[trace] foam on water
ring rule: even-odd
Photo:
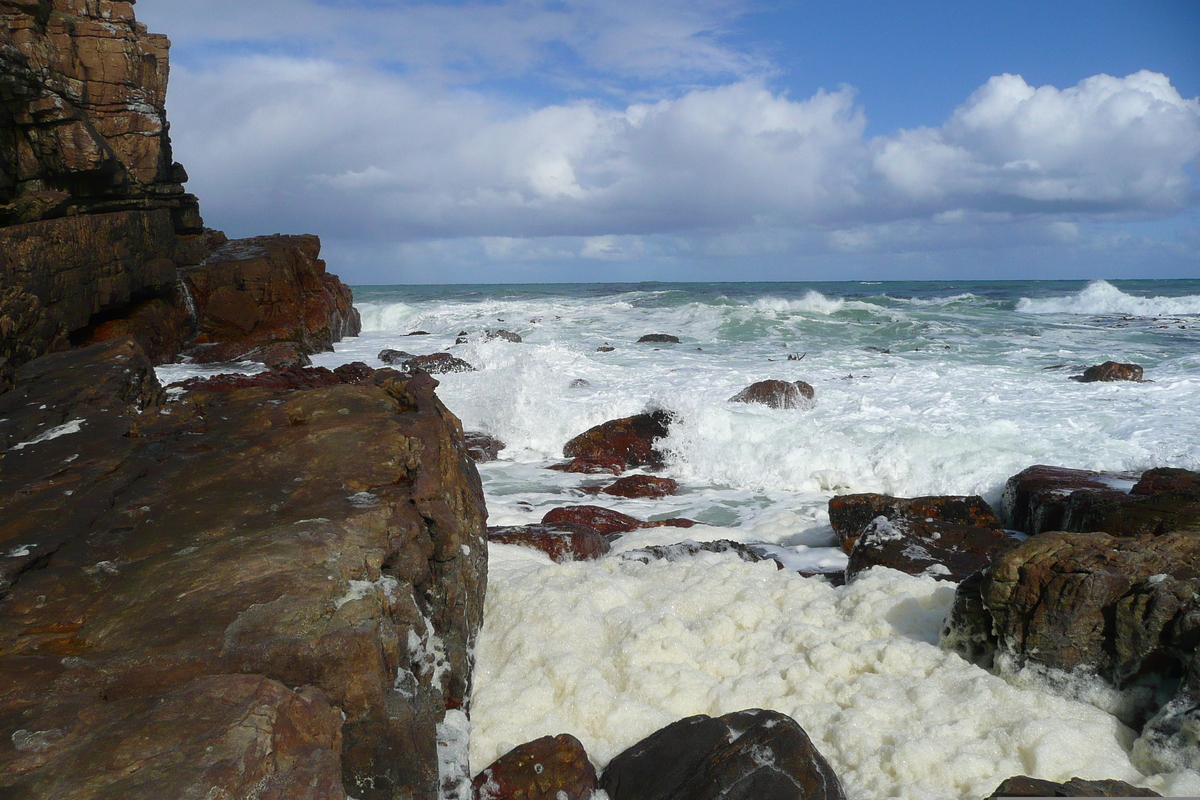
[[[1101,280],[1091,283],[1077,295],[1039,299],[1021,298],[1016,307],[1018,312],[1032,314],[1070,314],[1099,316],[1114,315],[1126,315],[1142,317],[1154,317],[1188,315],[1200,315],[1200,296],[1166,297],[1139,297],[1126,294],[1106,281]]]

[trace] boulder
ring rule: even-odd
[[[545,514],[542,520],[542,524],[574,523],[594,530],[606,535],[623,533],[644,528],[668,526],[673,527],[692,527],[696,523],[690,520],[678,518],[656,521],[645,521],[605,508],[589,505],[578,505],[555,508]]]
[[[564,447],[563,453],[566,458],[618,458],[628,467],[662,467],[665,463],[663,454],[654,446],[657,441],[667,436],[668,426],[674,417],[668,411],[658,410],[651,413],[613,420],[598,425],[571,439]]]
[[[751,709],[714,718],[703,714],[682,719],[656,732],[614,758],[605,769],[599,784],[612,800],[815,800],[842,800],[845,796],[840,780],[800,726],[788,716],[769,710]]]
[[[403,368],[406,363],[416,358],[416,356],[408,352],[389,348],[386,348],[378,353],[377,358],[383,363],[390,366],[398,366]]]
[[[1117,780],[1085,780],[1075,777],[1064,783],[1060,783],[1023,776],[1016,776],[1006,780],[990,795],[988,800],[995,798],[1022,797],[1054,798],[1079,797],[1162,797],[1158,793]]]
[[[997,555],[1017,545],[1018,541],[996,529],[934,520],[900,518],[892,521],[882,516],[869,523],[854,543],[845,572],[846,581],[851,581],[861,572],[873,566],[883,566],[913,575],[926,575],[939,580],[960,581],[990,564]]]
[[[1131,363],[1120,363],[1113,361],[1107,361],[1102,364],[1088,367],[1082,375],[1072,376],[1072,380],[1083,382],[1103,382],[1124,381],[1143,382],[1143,368],[1139,365]]]
[[[515,343],[520,343],[523,341],[521,336],[515,333],[502,329],[497,330],[486,330],[484,336],[484,340],[489,341],[497,339]]]
[[[627,498],[645,498],[656,499],[676,494],[679,487],[678,483],[672,479],[645,475],[631,475],[620,478],[600,491],[606,494]]]
[[[464,437],[468,455],[477,462],[487,462],[496,460],[500,451],[506,447],[504,442],[488,434],[480,432],[465,432]]]
[[[130,340],[115,340],[38,358],[17,370],[15,388],[0,396],[0,670],[0,728],[9,747],[0,747],[0,795],[17,797],[132,798],[189,797],[200,785],[215,796],[434,798],[439,796],[438,728],[470,698],[471,647],[481,625],[487,556],[482,490],[455,419],[433,393],[435,382],[426,375],[342,370],[336,383],[310,388],[279,387],[276,376],[248,376],[249,385],[201,385],[167,403],[147,360]]]
[[[476,800],[591,800],[597,786],[596,772],[579,740],[567,733],[552,737],[546,736],[519,746],[503,756],[479,773],[473,781]]]
[[[780,409],[811,408],[815,392],[811,385],[803,381],[790,382],[772,379],[757,382],[747,387],[729,399],[729,402],[754,403],[766,405],[771,408]]]
[[[570,473],[589,474],[608,474],[619,475],[625,470],[625,463],[623,459],[615,457],[593,457],[591,458],[575,458],[569,461],[549,466],[548,469]]]
[[[929,496],[913,498],[900,498],[874,493],[838,495],[830,499],[828,506],[830,524],[846,552],[852,552],[855,540],[867,525],[880,516],[890,520],[930,520],[1002,530],[1002,525],[988,504],[980,496]]]
[[[644,335],[638,339],[638,343],[680,343],[680,339],[676,336],[668,334],[650,334]]]
[[[601,558],[610,551],[610,543],[602,533],[589,526],[567,522],[553,522],[518,526],[489,527],[487,533],[489,542],[515,545],[536,549],[545,553],[554,561],[560,563],[571,561],[593,560]]]
[[[1002,500],[1002,511],[1011,528],[1031,535],[1053,530],[1063,530],[1069,501],[1071,494],[1082,491],[1104,493],[1122,493],[1136,482],[1137,476],[1131,473],[1099,472],[1036,464],[1009,478],[1005,487]]]

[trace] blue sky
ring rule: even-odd
[[[331,269],[352,283],[739,280],[1200,277],[1200,100],[1200,3],[1190,0],[1119,2],[793,3],[732,0],[408,2],[385,0],[140,0],[138,19],[173,39],[169,110],[177,157],[187,166],[207,223],[237,237],[278,231],[318,233]]]

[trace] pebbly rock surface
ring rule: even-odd
[[[1005,780],[987,799],[1017,797],[1062,798],[1071,797],[1161,797],[1158,793],[1117,780],[1085,780],[1078,778],[1073,778],[1063,784],[1025,776],[1016,776]]]
[[[846,552],[851,554],[856,539],[868,525],[881,516],[888,520],[933,520],[961,525],[983,527],[1000,531],[1004,529],[989,505],[980,496],[929,496],[913,498],[900,498],[874,493],[861,493],[836,496],[830,499],[828,506],[830,524]]]
[[[618,534],[649,527],[692,527],[696,522],[686,519],[678,518],[656,521],[645,521],[613,510],[591,505],[577,505],[556,508],[546,513],[540,521],[544,524],[570,523],[593,529],[604,535]]]
[[[474,778],[473,785],[476,800],[590,800],[598,787],[596,772],[579,740],[569,734],[562,734],[553,737],[546,736],[516,747],[483,770]]]
[[[729,399],[729,402],[754,403],[778,409],[812,408],[815,394],[813,387],[804,381],[791,382],[771,379],[757,382],[747,387]]]
[[[571,439],[564,447],[563,454],[565,458],[610,459],[620,459],[628,468],[641,467],[661,468],[665,462],[663,453],[656,448],[655,443],[667,435],[672,416],[669,412],[659,409],[651,413],[613,420],[598,425]]]
[[[487,532],[488,541],[503,544],[508,544],[526,547],[544,552],[556,563],[598,559],[610,552],[610,542],[602,533],[591,527],[571,522],[552,522],[513,526],[488,527]]]
[[[1009,479],[1004,492],[1003,508],[1014,529],[1033,534],[1051,530],[1082,532],[1100,531],[1121,536],[1156,535],[1175,530],[1200,528],[1200,473],[1168,468],[1148,470],[1140,476],[1133,473],[1104,473],[1038,465],[1027,469]]]
[[[1089,367],[1080,375],[1070,377],[1074,380],[1081,382],[1109,382],[1122,381],[1143,382],[1143,367],[1133,363],[1120,363],[1110,360],[1102,364]]]
[[[251,385],[201,385],[167,403],[145,357],[131,340],[116,340],[42,357],[19,369],[15,388],[0,396],[0,718],[0,794],[17,797],[127,798],[196,797],[379,798],[439,796],[438,726],[468,703],[473,642],[481,622],[486,570],[483,497],[457,421],[435,396],[433,378],[390,371],[343,373],[344,381],[299,390],[253,375]]]
[[[677,494],[679,487],[678,482],[672,479],[646,475],[631,475],[620,478],[599,491],[605,494],[626,498],[640,498],[656,499]]]
[[[605,769],[599,785],[612,800],[802,800],[842,800],[845,796],[839,779],[796,720],[775,711],[752,709],[714,717],[701,715],[685,718],[665,727],[615,757]]]
[[[936,579],[959,582],[990,564],[997,555],[1016,546],[1019,542],[1001,531],[992,528],[966,525],[930,519],[888,519],[881,516],[869,523],[853,545],[845,572],[846,581],[851,581],[860,573],[873,566],[883,566],[913,575],[926,575]]]

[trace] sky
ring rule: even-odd
[[[138,19],[173,40],[168,110],[176,158],[186,166],[207,224],[237,237],[279,232],[319,234],[329,268],[351,284],[576,282],[1195,278],[1200,276],[1200,8],[1198,0],[880,1],[679,0],[138,0]]]

